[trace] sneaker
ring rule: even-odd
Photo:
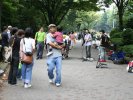
[[[53,79],[49,79],[49,83],[53,84],[54,83]]]
[[[33,85],[30,84],[24,84],[24,88],[29,88]]]
[[[57,87],[61,86],[61,84],[57,83],[56,84]]]
[[[91,58],[90,57],[90,61],[93,61],[95,59]]]
[[[85,58],[88,60],[90,60],[90,58]]]
[[[48,56],[52,55],[54,53],[52,52],[48,52],[47,55]]]

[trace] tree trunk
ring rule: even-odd
[[[118,8],[119,21],[119,28],[122,32],[123,28],[123,12],[121,8]]]

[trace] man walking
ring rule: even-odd
[[[62,47],[57,44],[55,40],[56,39],[52,37],[52,33],[53,35],[57,30],[57,29],[56,25],[52,24],[51,23],[48,27],[49,29],[49,33],[47,34],[46,41],[47,45],[52,47],[52,50],[53,54],[47,57],[47,61],[48,71],[49,81],[50,83],[56,83],[55,84],[58,88],[61,84],[61,75],[62,61],[62,56],[61,51]],[[54,81],[54,76],[53,72],[56,67],[56,77],[55,82]]]
[[[39,31],[36,33],[35,38],[35,39],[37,43],[37,55],[36,59],[42,59],[44,47],[44,43],[46,38],[46,32],[45,34],[44,30],[42,26]]]

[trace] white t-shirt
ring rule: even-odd
[[[91,34],[86,34],[84,39],[87,40],[91,40],[89,41],[85,41],[85,46],[88,46],[92,45],[92,38]]]
[[[23,38],[22,40],[21,38],[20,46],[22,46],[22,50],[24,53],[27,52],[32,52],[33,50],[34,48],[35,50],[35,40],[31,38]]]

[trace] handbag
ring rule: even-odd
[[[31,64],[33,60],[33,56],[31,52],[26,52],[27,53],[22,52],[22,57],[21,62],[27,64]],[[24,46],[25,46],[25,43],[24,39],[23,38]],[[25,51],[26,51],[26,47],[25,47]]]

